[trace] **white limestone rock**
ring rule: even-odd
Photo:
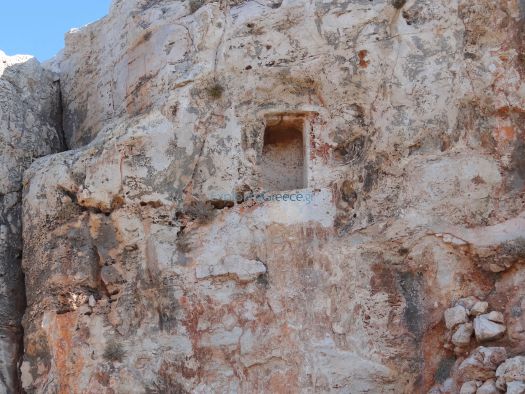
[[[446,327],[449,329],[453,329],[456,325],[468,322],[468,316],[467,311],[464,306],[459,305],[447,309],[444,314]]]
[[[229,1],[115,0],[107,18],[66,34],[66,48],[50,67],[60,72],[65,137],[71,150],[37,160],[26,173],[24,193],[24,265],[27,302],[24,327],[23,388],[30,393],[59,392],[140,393],[164,387],[190,393],[285,392],[326,392],[411,393],[436,383],[428,368],[441,360],[434,329],[449,302],[461,294],[522,294],[520,281],[502,275],[495,288],[476,269],[480,242],[496,246],[525,229],[520,195],[523,183],[520,117],[525,110],[518,24],[521,12],[516,1],[285,0]],[[267,127],[294,118],[285,129],[303,137],[302,155],[294,155],[294,168],[304,170],[298,191],[310,197],[301,201],[246,201],[213,211],[210,220],[190,220],[184,213],[195,198],[205,204],[222,193],[258,191],[265,185],[279,185],[287,170],[266,184],[261,177]],[[56,315],[57,298],[72,291],[96,294],[97,304],[89,316],[77,310]],[[117,335],[125,339],[128,358],[114,366],[103,359],[104,344]],[[466,321],[464,312],[449,322],[450,334]],[[6,121],[23,112],[14,107],[0,117]],[[442,389],[459,390],[460,384],[448,378]],[[392,254],[393,245],[405,246]]]
[[[457,371],[460,382],[465,382],[473,380],[477,380],[484,381],[495,377],[497,368],[505,359],[507,354],[505,348],[501,347],[485,347],[481,346],[477,348],[464,360],[460,364]]]
[[[504,324],[504,314],[498,311],[491,311],[491,312],[485,315],[481,315],[484,316],[486,316],[487,319],[493,322]]]
[[[488,308],[488,302],[484,301],[477,301],[470,310],[469,313],[472,316],[476,316],[487,313]]]
[[[452,337],[452,343],[457,346],[467,346],[470,342],[473,332],[473,327],[472,323],[463,323],[458,326]]]
[[[496,376],[498,379],[498,383],[508,383],[514,381],[525,382],[525,356],[518,356],[507,359],[499,366],[496,371]]]
[[[478,341],[488,341],[500,338],[505,334],[506,330],[506,326],[502,324],[493,321],[489,319],[489,315],[485,314],[476,317],[473,323],[475,335]],[[499,319],[499,316],[495,317]]]
[[[462,384],[460,391],[460,394],[476,394],[477,389],[481,386],[482,382],[478,381],[468,381]]]
[[[477,389],[476,394],[499,394],[500,392],[496,386],[495,381],[494,379],[490,379],[486,381]]]
[[[21,344],[22,328],[21,323],[25,302],[25,293],[21,262],[23,252],[22,221],[22,199],[24,187],[23,174],[38,158],[64,150],[61,125],[60,88],[56,75],[43,69],[35,57],[24,55],[8,56],[0,50],[0,392],[14,393],[18,391],[18,364],[22,349]]]
[[[479,302],[479,299],[476,297],[472,296],[468,296],[460,299],[456,302],[456,305],[460,305],[464,307],[467,311],[471,311],[470,310],[475,304]]]
[[[506,394],[525,394],[525,382],[519,381],[513,381],[506,384]]]

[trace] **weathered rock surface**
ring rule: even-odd
[[[507,384],[513,381],[525,382],[525,356],[516,356],[508,359],[497,368],[496,375],[499,383]]]
[[[459,366],[458,371],[459,380],[462,382],[473,381],[484,381],[494,378],[496,375],[496,369],[506,358],[506,350],[502,347],[481,347],[476,348]]]
[[[449,329],[454,329],[457,325],[469,322],[468,321],[468,317],[467,310],[462,305],[457,305],[453,307],[446,310],[444,315],[446,327]]]
[[[469,344],[473,333],[474,332],[472,323],[463,323],[465,324],[460,324],[457,328],[452,337],[452,342],[457,346],[465,346]]]
[[[487,313],[488,308],[488,302],[484,301],[478,301],[480,302],[476,302],[470,310],[469,312],[471,316],[476,316]]]
[[[524,283],[525,183],[523,23],[524,9],[518,0],[375,1],[272,1],[115,0],[107,18],[67,34],[65,51],[49,66],[59,73],[63,101],[47,114],[63,109],[64,136],[71,150],[39,159],[25,172],[23,198],[23,266],[28,304],[24,316],[24,356],[20,375],[25,391],[37,393],[254,392],[400,392],[457,392],[464,382],[477,380],[488,387],[508,350],[525,351]],[[462,338],[461,355],[444,346],[445,334],[469,326],[471,318],[498,328],[506,322],[508,336],[475,334],[484,340],[498,339],[497,347],[478,347]],[[31,96],[41,102],[54,95],[38,86]],[[487,316],[488,305],[503,314]],[[21,190],[20,176],[12,184]]]
[[[497,388],[494,379],[490,379],[486,381],[477,389],[476,394],[499,394],[500,392]]]
[[[225,256],[220,262],[211,265],[205,264],[201,264],[196,267],[196,279],[202,279],[212,277],[226,276],[230,275],[234,276],[237,280],[244,281],[253,280],[266,272],[266,268],[262,262],[255,260],[250,260],[242,258],[241,256],[234,255],[232,256]]]
[[[478,316],[474,319],[474,323],[473,323],[475,335],[478,341],[486,341],[493,340],[499,338],[505,334],[506,330],[506,326],[502,324],[503,320],[501,313],[493,315],[494,311],[489,314],[486,314]]]
[[[524,394],[525,392],[525,383],[523,382],[515,381],[507,384],[506,394]]]
[[[493,322],[504,324],[504,316],[502,312],[496,311],[491,311],[486,315],[482,315],[479,317],[485,318]]]
[[[7,56],[0,50],[0,392],[12,393],[18,391],[17,365],[21,352],[22,337],[21,320],[25,305],[24,279],[21,268],[22,250],[22,174],[36,158],[62,150],[59,84],[56,77],[42,68],[36,59],[29,56]]]
[[[462,385],[460,390],[460,394],[476,394],[478,388],[483,384],[479,381],[469,381],[467,382],[466,382]]]

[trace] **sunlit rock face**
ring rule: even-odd
[[[21,268],[22,252],[22,179],[24,171],[28,168],[34,159],[62,150],[60,100],[58,78],[41,67],[37,60],[29,56],[8,56],[0,51],[0,392],[13,393],[18,390],[17,363],[21,355],[22,333],[21,321],[25,305],[24,279]]]
[[[505,333],[482,345],[505,348],[509,357],[525,350],[524,285],[525,184],[523,11],[518,1],[298,1],[157,1],[115,0],[108,17],[66,35],[66,48],[50,67],[60,72],[64,134],[69,151],[36,160],[24,176],[24,268],[28,306],[24,316],[24,356],[20,371],[24,390],[37,393],[288,392],[453,392],[463,384],[455,370],[478,345],[468,325],[453,341],[462,345],[451,348],[443,313],[460,299],[471,295],[503,315]]]

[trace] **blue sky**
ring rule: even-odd
[[[9,55],[20,54],[28,54],[36,56],[41,61],[45,61],[54,56],[64,45],[64,35],[70,28],[79,27],[99,19],[107,14],[111,0],[9,0],[2,2],[0,13],[0,49]]]

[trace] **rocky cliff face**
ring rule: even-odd
[[[524,24],[525,6],[516,0],[375,1],[231,1],[115,0],[107,18],[66,35],[66,48],[50,67],[59,73],[62,104],[33,116],[43,123],[51,113],[63,112],[63,134],[69,150],[37,159],[25,173],[24,181],[13,177],[12,190],[23,189],[23,263],[27,304],[23,320],[24,346],[19,378],[25,391],[37,393],[296,392],[475,392],[479,390],[517,390],[525,379],[519,354],[525,352],[525,259]],[[50,121],[28,129],[41,157],[61,148],[57,138],[44,147],[39,133],[60,129]],[[22,91],[41,108],[56,94],[56,84],[39,82]],[[23,154],[2,155],[2,159],[16,167]],[[6,250],[14,254],[21,248],[14,240]],[[9,107],[2,119],[17,114]],[[19,305],[8,316],[17,316]]]
[[[0,51],[0,392],[12,393],[18,391],[18,362],[22,340],[21,321],[25,306],[24,278],[21,268],[22,250],[22,225],[21,221],[22,201],[23,173],[35,159],[63,150],[60,95],[58,78],[41,67],[36,60],[28,56],[9,57]]]

